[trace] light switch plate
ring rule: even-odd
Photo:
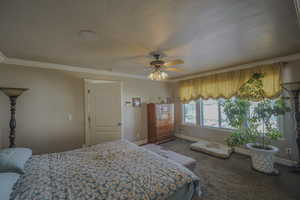
[[[71,121],[72,121],[73,117],[72,114],[69,113],[68,116],[68,120]]]

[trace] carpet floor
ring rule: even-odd
[[[196,159],[197,165],[194,172],[201,178],[202,189],[203,195],[201,200],[300,200],[300,175],[294,174],[289,172],[289,168],[281,165],[276,165],[276,168],[280,170],[281,176],[269,176],[256,172],[251,169],[251,162],[250,157],[234,153],[230,158],[225,160],[213,157],[203,153],[192,151],[189,147],[192,142],[180,139],[176,139],[176,140],[162,144],[161,144],[164,148]],[[200,200],[198,197],[193,200]]]

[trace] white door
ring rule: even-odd
[[[87,109],[86,116],[87,127],[86,128],[86,141],[87,145],[97,144],[109,141],[117,140],[122,138],[122,111],[121,96],[122,92],[121,91],[122,87],[120,82],[106,81],[97,81],[88,80],[86,83],[86,93],[87,97],[86,99],[87,103],[86,108]]]

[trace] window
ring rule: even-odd
[[[279,129],[280,128],[279,125],[279,117],[273,116],[272,116],[270,120],[272,125],[272,129],[273,128]],[[260,102],[250,102],[250,109],[249,113],[251,116],[254,111],[254,107]],[[262,134],[263,130],[263,125],[262,125],[258,127],[258,129]],[[270,101],[274,104],[275,102],[274,100]]]
[[[196,102],[192,101],[186,104],[183,104],[183,123],[186,124],[196,124]]]
[[[226,114],[224,112],[223,104],[225,100],[223,99],[213,100],[215,99],[209,99],[207,100],[203,100],[193,101],[187,104],[183,104],[182,109],[183,107],[183,123],[186,124],[198,124],[203,127],[210,127],[228,129],[234,129],[234,127],[231,127],[228,122]],[[273,127],[279,129],[279,121],[278,117],[272,117],[272,121]],[[249,116],[253,112],[255,105],[256,107],[257,102],[250,102]],[[263,126],[259,129],[263,130]],[[244,125],[247,126],[247,123]]]
[[[203,122],[202,122],[204,126],[217,127],[219,127],[219,104],[218,100],[202,100],[201,103],[202,103],[201,105],[202,109],[199,111],[202,111],[202,118]]]
[[[210,99],[208,100],[201,100],[201,106],[200,115],[202,119],[202,126],[206,126],[210,127],[221,128],[234,129],[228,123],[226,115],[223,110],[222,102],[223,104],[224,100],[222,99],[216,100]]]
[[[224,99],[223,99],[219,101],[220,107],[220,124],[221,128],[231,129],[235,129],[234,127],[230,126],[228,121],[227,118],[226,113],[225,115],[224,109],[223,102],[224,104]]]

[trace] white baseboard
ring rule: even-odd
[[[139,146],[143,145],[148,143],[148,139],[144,139],[142,140],[134,141],[133,143]]]
[[[288,166],[293,166],[297,164],[297,162],[295,161],[290,160],[282,158],[276,156],[275,159],[275,161],[276,163]],[[175,134],[176,137],[187,140],[195,142],[203,140],[204,139],[201,139],[194,137],[181,134]],[[244,148],[235,147],[234,150],[237,154],[238,153],[249,156],[251,155],[249,150]]]
[[[279,157],[275,157],[275,162],[279,164],[285,165],[291,167],[297,165],[297,162],[292,160],[287,159]]]
[[[202,140],[201,139],[189,136],[181,134],[175,134],[175,136],[179,138],[184,139],[195,142]]]
[[[275,157],[275,161],[276,163],[288,166],[293,166],[297,164],[297,162],[295,161],[290,160],[276,156]],[[235,147],[234,150],[236,153],[240,153],[241,154],[250,156],[251,154],[250,150],[243,148]]]
[[[0,51],[0,63],[2,63],[6,58],[4,54]]]

